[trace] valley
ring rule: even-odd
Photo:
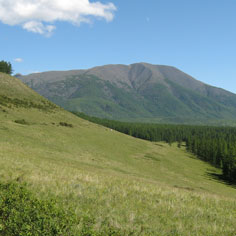
[[[220,170],[198,159],[186,151],[184,146],[178,149],[177,144],[170,145],[163,142],[151,142],[131,137],[82,119],[53,104],[39,95],[15,78],[0,73],[0,95],[6,99],[0,99],[0,162],[1,168],[0,172],[1,180],[5,182],[12,181],[19,183],[27,183],[27,187],[40,199],[57,198],[62,208],[72,207],[77,217],[77,222],[73,231],[74,235],[188,235],[216,235],[235,236],[236,191],[235,187],[213,178],[212,173],[220,173]]]
[[[236,1],[188,1],[154,0],[150,1],[80,0],[0,0],[0,40],[1,46],[0,69],[0,236],[236,236],[236,96],[235,43]]]

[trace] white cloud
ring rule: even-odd
[[[35,32],[33,33],[46,34],[44,35],[50,36],[53,31],[56,27],[53,25],[44,25],[43,23],[35,21],[30,21],[25,23],[24,23],[22,27],[28,31]]]
[[[116,9],[115,5],[111,3],[104,4],[98,1],[96,2],[90,2],[90,0],[0,0],[0,21],[5,24],[12,25],[21,25],[25,29],[32,32],[41,34],[50,35],[56,27],[55,27],[54,23],[57,21],[62,21],[69,22],[75,25],[79,26],[82,22],[89,23],[91,22],[91,17],[103,18],[108,21],[113,20],[114,12]]]
[[[21,58],[15,58],[14,61],[19,63],[23,62],[23,59]]]

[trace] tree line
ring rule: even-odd
[[[173,142],[177,142],[180,148],[184,142],[186,145],[186,149],[202,160],[207,162],[218,168],[222,168],[223,178],[231,182],[236,182],[236,128],[230,127],[197,126],[193,125],[152,124],[123,122],[87,116],[83,113],[74,112],[76,115],[84,119],[104,126],[134,137],[156,142],[161,141],[165,141],[171,145]]]
[[[9,74],[11,75],[13,72],[12,66],[10,62],[7,62],[2,60],[1,62],[0,60],[0,72],[4,73]]]

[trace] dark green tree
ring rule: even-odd
[[[1,62],[0,60],[0,72],[7,73],[5,74],[10,74],[11,75],[13,71],[12,66],[10,62],[7,62],[2,60]]]

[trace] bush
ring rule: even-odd
[[[25,99],[22,100],[17,98],[11,98],[4,95],[0,95],[0,104],[7,107],[12,108],[12,105],[17,108],[21,107],[24,108],[33,108],[38,109],[44,111],[51,111],[56,108],[56,105],[48,101],[43,100],[39,103],[36,103],[32,101]]]
[[[68,127],[72,128],[74,126],[71,124],[69,124],[65,122],[60,122],[59,125],[62,126]]]
[[[40,200],[29,191],[24,184],[12,182],[6,184],[0,183],[0,235],[15,236],[57,236],[66,235],[71,236],[72,228],[77,222],[75,214],[70,210],[65,210],[58,206],[57,201],[52,199],[48,200]]]
[[[63,208],[59,201],[53,198],[45,200],[39,199],[27,188],[26,184],[15,181],[8,183],[0,183],[0,236],[109,236],[138,235],[131,231],[123,231],[110,225],[108,221],[104,220],[99,230],[95,228],[96,220],[90,216],[82,216],[78,218],[72,209]]]
[[[30,124],[23,119],[20,120],[15,120],[15,124],[16,123],[24,125],[26,125]]]

